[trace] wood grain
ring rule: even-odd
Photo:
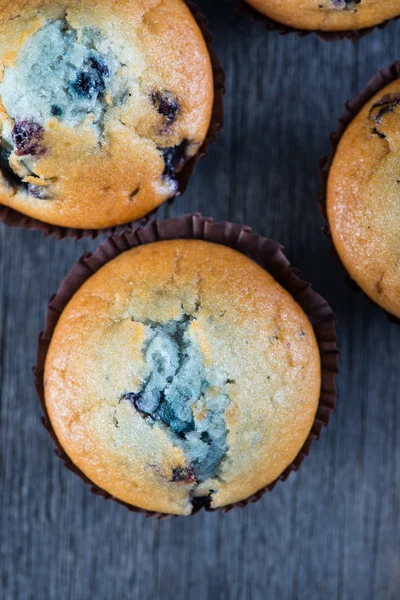
[[[161,214],[200,211],[217,219],[237,220],[284,244],[289,258],[330,302],[337,313],[342,354],[338,412],[300,471],[255,505],[227,514],[206,514],[159,522],[128,513],[124,508],[92,496],[82,482],[62,467],[40,422],[39,406],[34,391],[31,370],[48,298],[83,251],[94,249],[99,242],[55,242],[36,233],[0,228],[0,479],[0,596],[6,600],[164,599],[169,600],[251,599],[292,600],[398,600],[400,592],[400,329],[387,322],[382,312],[347,287],[341,270],[330,257],[317,207],[319,156],[328,150],[328,137],[346,100],[352,97],[377,70],[400,57],[400,21],[357,42],[322,43],[313,36],[302,39],[295,35],[283,37],[265,31],[261,25],[237,14],[231,0],[198,0],[216,36],[216,47],[228,73],[226,131],[199,167],[186,195]]]

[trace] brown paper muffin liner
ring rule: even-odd
[[[314,34],[323,41],[328,42],[332,42],[347,39],[353,42],[357,41],[371,32],[376,28],[381,29],[387,26],[388,23],[399,18],[397,17],[387,20],[377,25],[358,30],[333,31],[309,30],[291,27],[270,18],[257,11],[244,0],[237,0],[240,12],[248,15],[255,20],[263,23],[268,31],[275,31],[282,35],[286,35],[292,33],[296,33],[301,37],[305,37],[309,35]]]
[[[198,214],[194,214],[161,221],[153,220],[143,228],[127,230],[121,235],[115,235],[102,243],[94,254],[85,253],[63,281],[58,291],[50,300],[45,322],[45,331],[40,335],[37,356],[37,364],[34,370],[36,387],[44,415],[42,419],[44,425],[56,445],[56,453],[64,463],[66,467],[78,475],[91,486],[92,492],[106,499],[112,499],[125,506],[132,511],[159,518],[171,516],[164,514],[147,511],[122,502],[96,486],[74,465],[59,443],[53,429],[46,409],[43,382],[45,362],[52,336],[60,316],[69,301],[82,284],[105,264],[127,250],[142,244],[171,239],[199,239],[228,246],[248,256],[271,274],[294,298],[302,308],[311,322],[319,345],[322,373],[321,394],[318,408],[313,426],[300,452],[278,479],[242,501],[217,509],[211,509],[206,499],[199,500],[194,507],[192,515],[202,508],[209,511],[220,510],[225,513],[236,507],[244,507],[250,502],[256,502],[267,492],[271,491],[279,480],[286,480],[290,473],[298,469],[303,460],[308,454],[313,441],[319,439],[322,428],[327,425],[331,414],[336,404],[335,378],[338,372],[338,351],[334,323],[335,317],[327,302],[306,283],[299,278],[298,274],[292,267],[282,251],[282,247],[276,242],[251,233],[251,229],[242,225],[223,222],[215,224],[211,218],[205,218]]]
[[[331,150],[328,156],[325,156],[320,159],[320,168],[321,190],[319,196],[319,203],[320,209],[325,225],[323,231],[330,241],[331,253],[340,265],[346,274],[346,281],[352,289],[358,292],[362,291],[358,285],[350,276],[346,268],[342,262],[335,248],[329,226],[327,214],[327,187],[330,168],[332,164],[342,136],[353,119],[370,99],[382,89],[392,82],[400,77],[400,61],[397,61],[374,75],[361,92],[352,100],[347,102],[343,113],[338,120],[337,130],[330,134],[330,140]],[[400,324],[400,320],[393,315],[384,311],[391,322]],[[367,296],[371,303],[378,306],[376,303]]]
[[[192,0],[185,0],[202,33],[206,43],[211,61],[214,78],[214,101],[210,125],[205,140],[196,154],[186,162],[181,171],[175,175],[178,183],[178,190],[174,197],[165,201],[171,205],[175,198],[181,195],[185,192],[198,160],[208,155],[208,148],[216,139],[218,132],[223,129],[224,121],[224,110],[223,97],[225,90],[225,72],[212,46],[213,36],[210,32],[205,18],[200,10]],[[50,224],[28,216],[0,203],[0,222],[11,227],[42,231],[44,237],[54,237],[59,240],[70,238],[77,240],[84,238],[95,238],[100,235],[111,235],[122,232],[128,228],[138,227],[145,224],[158,211],[160,207],[139,219],[128,223],[101,229],[83,229],[69,228]]]

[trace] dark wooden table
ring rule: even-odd
[[[169,209],[170,215],[196,210],[219,219],[243,222],[284,244],[289,258],[331,303],[338,316],[341,353],[338,412],[301,469],[257,504],[227,515],[202,513],[194,517],[158,521],[130,513],[122,507],[92,496],[81,481],[62,467],[42,426],[31,373],[35,358],[37,336],[42,327],[47,300],[83,251],[95,249],[100,241],[58,242],[33,233],[0,227],[0,355],[1,431],[0,596],[5,600],[120,600],[257,599],[286,600],[383,600],[400,598],[400,328],[387,322],[384,313],[347,287],[341,270],[330,258],[316,202],[319,186],[318,159],[328,148],[328,137],[346,100],[352,97],[376,71],[400,57],[400,21],[353,44],[346,41],[327,45],[312,36],[302,39],[295,35],[281,37],[235,12],[231,0],[203,0],[198,2],[206,13],[216,37],[216,47],[227,71],[226,130],[197,171],[188,192]]]

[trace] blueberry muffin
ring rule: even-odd
[[[176,175],[201,146],[209,128],[214,97],[212,68],[207,47],[197,23],[183,0],[123,0],[117,2],[90,0],[0,0],[0,202],[26,215],[51,224],[81,229],[114,226],[142,217],[178,192]]]
[[[62,313],[52,337],[47,355],[43,380],[46,411],[58,441],[76,467],[101,489],[130,505],[157,512],[190,515],[197,500],[207,498],[212,508],[222,507],[247,498],[276,479],[297,456],[313,426],[321,390],[321,364],[319,350],[311,324],[298,304],[266,271],[244,255],[228,247],[200,240],[169,240],[142,245],[123,253],[102,267],[79,288]]]
[[[365,104],[346,129],[337,148],[329,173],[327,188],[327,216],[334,245],[344,266],[350,275],[371,299],[390,313],[400,318],[400,240],[399,236],[400,208],[399,198],[400,184],[400,80],[396,80],[380,91]]]
[[[358,30],[377,25],[400,15],[400,0],[304,0],[300,2],[296,0],[246,0],[246,2],[261,13],[274,20],[285,25],[295,28],[307,30],[335,31]]]

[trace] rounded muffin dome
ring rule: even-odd
[[[155,0],[108,2],[93,0],[0,0],[0,203],[47,223],[68,227],[93,229],[118,225],[144,216],[178,192],[176,175],[201,146],[209,128],[213,103],[213,74],[207,47],[197,23],[183,0]]]
[[[311,324],[297,303],[266,271],[244,255],[228,247],[198,240],[174,240],[151,243],[131,249],[106,264],[81,286],[62,313],[51,340],[45,366],[44,385],[46,411],[58,441],[76,467],[91,481],[114,497],[131,505],[156,512],[186,515],[191,513],[197,498],[207,498],[213,508],[222,507],[247,498],[276,479],[297,456],[313,425],[321,390],[321,368],[319,351]]]
[[[261,13],[280,23],[296,28],[308,30],[335,31],[358,30],[377,25],[400,15],[400,6],[398,0],[386,0],[377,2],[376,0],[304,0],[300,2],[296,0],[244,0],[250,5]]]
[[[399,195],[400,185],[400,80],[395,80],[372,97],[354,118],[343,134],[330,168],[327,189],[327,215],[333,242],[340,259],[350,275],[371,299],[390,313],[400,318],[400,250],[399,233],[400,211]]]

